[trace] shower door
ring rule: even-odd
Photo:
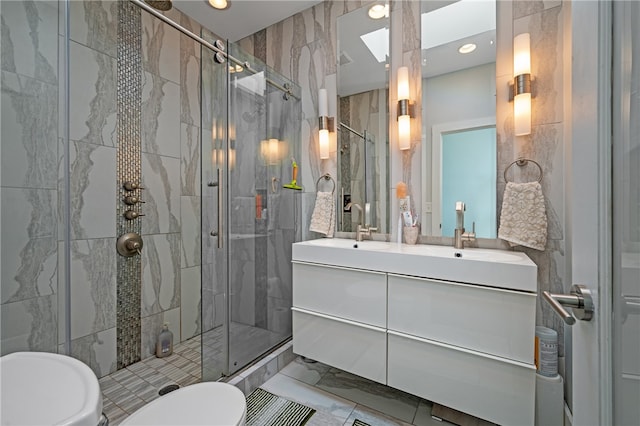
[[[235,46],[229,43],[228,53],[243,62],[249,62],[251,70],[231,62],[221,65],[213,63],[210,53],[203,52],[203,240],[202,322],[203,380],[212,380],[238,371],[291,336],[291,244],[296,241],[299,192],[283,188],[283,184],[291,180],[291,157],[295,157],[300,133],[300,114],[299,89]],[[293,93],[288,95],[275,86],[290,87]]]

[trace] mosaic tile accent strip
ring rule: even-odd
[[[142,94],[142,28],[141,11],[134,5],[126,1],[120,1],[118,8],[117,93],[117,135],[118,139],[117,152],[117,225],[117,236],[132,232],[141,234],[140,219],[127,220],[123,214],[127,209],[141,214],[140,203],[128,205],[123,201],[126,196],[141,198],[140,189],[128,192],[123,186],[125,182],[141,183],[141,116]],[[136,362],[141,359],[141,256],[135,255],[131,257],[118,256],[117,269],[117,368],[121,369]]]

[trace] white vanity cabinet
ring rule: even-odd
[[[383,273],[322,265],[293,262],[293,352],[308,357],[381,383],[386,383],[386,352],[387,340],[386,331],[387,275]]]
[[[499,424],[533,424],[535,386],[534,345],[536,294],[446,281],[388,274],[388,358],[387,385]]]
[[[537,266],[523,253],[473,249],[457,250],[436,246],[408,246],[389,243],[359,244],[356,249],[351,241],[335,239],[304,242],[293,244],[293,349],[296,353],[498,424],[532,425],[534,421],[536,372],[534,362],[534,348]]]

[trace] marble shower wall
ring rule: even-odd
[[[61,82],[64,48],[64,19],[57,1],[1,2],[2,27],[2,286],[1,290],[2,354],[19,350],[64,351],[64,256],[63,231],[64,207],[63,134],[64,88]],[[200,333],[200,89],[200,46],[141,10],[143,27],[142,154],[143,185],[142,232],[144,240],[142,284],[142,359],[154,354],[156,337],[163,322],[169,322],[177,342]],[[69,65],[70,79],[69,97],[71,241],[71,354],[88,364],[100,377],[116,370],[116,207],[118,202],[116,183],[116,116],[118,3],[114,0],[70,1]],[[175,9],[166,14],[198,34],[201,27]]]
[[[58,92],[59,88],[58,43],[59,34],[57,1],[37,2],[0,2],[2,35],[1,42],[1,184],[0,195],[2,236],[1,241],[0,330],[0,355],[21,350],[57,352],[58,344],[58,283],[59,230],[57,213],[58,197],[58,178],[57,173],[60,145],[58,137]]]
[[[568,290],[565,267],[564,178],[564,138],[563,95],[564,91],[563,70],[564,7],[560,0],[498,2],[498,25],[497,92],[498,182],[497,186],[498,212],[500,212],[505,184],[502,174],[504,167],[521,155],[541,163],[544,173],[542,184],[546,200],[549,226],[547,247],[544,252],[528,249],[520,249],[528,254],[538,266],[538,292],[545,290],[560,292]],[[327,88],[330,116],[336,116],[336,17],[370,3],[369,1],[326,1],[286,19],[240,41],[241,46],[302,87],[302,138],[301,181],[307,188],[303,197],[302,239],[309,239],[308,226],[315,198],[313,184],[321,174],[328,172],[335,176],[337,168],[335,151],[328,160],[320,160],[317,151],[317,94],[319,88]],[[391,82],[395,82],[395,72],[399,66],[409,66],[411,99],[422,99],[420,39],[420,3],[412,0],[396,0],[391,2]],[[532,71],[534,89],[532,134],[524,137],[513,137],[513,106],[508,99],[508,84],[512,77],[512,37],[522,32],[531,33]],[[420,153],[421,149],[421,103],[417,102],[412,127],[411,149],[401,153],[397,150],[397,126],[394,108],[390,109],[389,131],[390,139],[390,178],[388,193],[390,200],[395,200],[395,184],[401,180],[407,183],[413,206],[420,215],[422,177]],[[564,354],[562,325],[550,308],[538,298],[537,323],[557,330],[560,334],[560,355]],[[479,243],[489,247],[508,248],[501,240],[486,240]],[[428,238],[428,242],[436,244],[451,244],[451,238]],[[531,179],[534,172],[522,169],[523,176],[514,175],[514,179]],[[389,84],[390,105],[396,98],[396,84]],[[391,203],[391,218],[397,215],[397,203]]]

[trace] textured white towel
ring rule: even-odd
[[[547,238],[547,221],[544,197],[540,183],[536,182],[522,183],[516,183],[508,182],[504,192],[498,237],[509,242],[511,246],[520,245],[544,251]]]
[[[310,231],[311,231],[323,234],[328,237],[333,237],[335,222],[335,216],[334,212],[335,208],[335,204],[332,192],[317,192],[317,196],[315,205],[311,220]]]

